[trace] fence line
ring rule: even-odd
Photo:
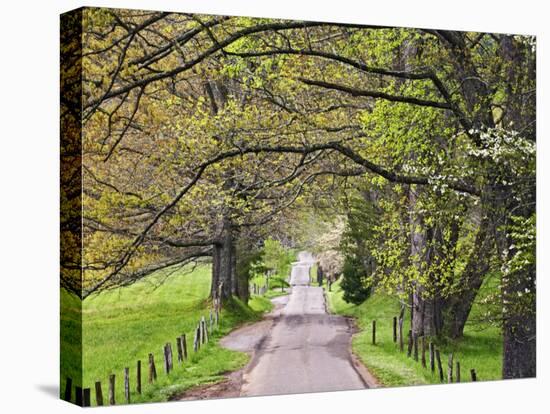
[[[214,329],[219,330],[220,320],[219,316],[220,302],[214,301],[214,310],[209,312],[209,325],[205,316],[201,316],[194,331],[193,352],[198,353],[200,348],[209,342],[209,337],[214,334]],[[429,368],[433,375],[437,366],[440,382],[444,382],[445,379],[442,366],[440,350],[430,341],[426,347],[426,337],[420,335],[421,366],[427,369],[426,351],[428,351],[429,359]],[[455,360],[452,352],[448,355],[447,374],[447,383],[461,382],[461,366],[459,360]],[[392,338],[394,343],[398,342],[399,350],[403,352],[403,320],[401,316],[392,318]],[[75,404],[82,406],[91,406],[91,389],[74,385]],[[178,362],[182,365],[188,360],[186,334],[184,333],[176,339],[176,346]],[[419,361],[418,336],[409,329],[408,334],[408,341],[407,358],[412,356],[415,361]],[[163,346],[164,368],[166,376],[174,369],[173,364],[172,343],[168,342]],[[148,383],[151,384],[157,380],[157,373],[153,353],[148,353]],[[115,394],[116,374],[110,374],[108,378],[108,399],[110,405],[116,405]],[[124,395],[126,403],[130,403],[131,397],[129,368],[124,369]],[[101,407],[104,403],[101,382],[96,380],[94,389],[96,405]],[[137,360],[136,371],[136,394],[142,394],[141,360]],[[71,378],[67,376],[65,385],[64,398],[67,402],[72,400],[73,383]],[[376,330],[376,320],[372,320],[372,344],[377,345]],[[471,381],[477,381],[477,373],[473,367],[470,371]],[[255,283],[252,291],[258,291]],[[261,287],[258,292],[263,292]],[[453,365],[455,370],[453,377]]]
[[[208,316],[208,324],[205,315],[201,316],[194,332],[194,339],[193,348],[195,353],[199,351],[201,346],[205,346],[216,330],[220,330],[220,313],[221,303],[218,301],[214,301],[214,310],[211,309]],[[86,407],[91,405],[91,388],[86,388],[76,385],[73,387],[73,382],[71,378],[67,376],[66,380],[64,394],[64,400],[72,402],[72,390],[74,389],[74,402],[80,406]],[[176,343],[177,361],[182,365],[188,360],[187,337],[185,332],[176,338]],[[174,365],[172,347],[172,343],[168,342],[163,346],[162,351],[164,366],[164,374],[169,375],[174,369]],[[128,366],[123,369],[123,385],[124,399],[126,403],[131,403],[131,385],[130,370]],[[116,375],[112,373],[108,377],[108,401],[109,405],[116,405]],[[148,353],[148,383],[151,384],[157,380],[157,372],[153,353]],[[136,365],[135,390],[136,394],[142,394],[142,367],[141,360],[137,360]],[[104,401],[101,380],[94,383],[95,402],[97,406],[104,406]]]
[[[445,377],[441,360],[441,353],[434,343],[430,341],[424,335],[418,336],[409,329],[408,336],[407,357],[412,357],[415,362],[420,361],[422,367],[428,370],[428,364],[432,375],[436,375],[436,368],[441,383],[445,382]],[[446,371],[446,379],[447,383],[459,383],[462,381],[461,374],[461,366],[460,362],[453,353],[449,353]],[[404,352],[403,323],[403,315],[398,316],[393,316],[391,323],[392,340],[398,347],[400,352]],[[372,320],[372,344],[376,346],[376,321]],[[471,381],[477,381],[477,373],[475,369],[470,369]]]

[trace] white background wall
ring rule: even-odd
[[[538,209],[538,288],[539,298],[538,321],[538,379],[448,386],[434,386],[287,396],[115,407],[117,413],[246,412],[270,412],[353,413],[394,412],[398,410],[438,414],[473,412],[545,412],[550,388],[549,373],[548,311],[549,219],[547,212],[549,193],[548,123],[550,82],[548,13],[544,0],[500,1],[462,0],[453,2],[408,0],[367,1],[285,0],[246,1],[241,0],[137,0],[80,2],[67,0],[36,1],[11,0],[2,4],[0,23],[0,257],[0,412],[58,413],[75,412],[79,409],[57,399],[59,330],[58,323],[58,142],[58,49],[59,13],[83,5],[111,6],[163,10],[348,22],[371,24],[538,34],[538,122],[539,132]]]

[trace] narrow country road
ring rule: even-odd
[[[323,289],[319,287],[309,286],[309,270],[313,263],[312,254],[301,251],[298,262],[292,268],[291,279],[292,291],[286,304],[267,333],[256,346],[252,361],[245,370],[240,395],[250,396],[360,389],[367,388],[366,383],[358,373],[352,361],[350,346],[352,331],[347,320],[343,317],[327,314]]]

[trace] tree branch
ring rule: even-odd
[[[362,96],[382,99],[395,102],[407,103],[420,106],[431,107],[441,109],[450,110],[453,108],[448,103],[436,101],[420,99],[418,98],[387,94],[382,92],[358,89],[346,86],[327,82],[308,79],[299,77],[298,80],[308,85],[321,87],[327,89],[336,90],[347,93],[353,96]]]
[[[153,273],[166,268],[178,265],[184,265],[200,257],[208,257],[212,255],[211,248],[206,250],[202,250],[179,257],[161,262],[154,265],[148,266],[136,272],[125,274],[124,282],[111,287],[113,288],[125,286],[135,282]],[[83,300],[94,293],[98,291],[97,285],[82,293],[82,298]]]
[[[256,26],[249,27],[236,32],[224,39],[213,45],[194,59],[186,63],[171,70],[140,79],[136,81],[116,89],[110,90],[99,98],[93,99],[84,105],[84,109],[95,108],[104,101],[123,94],[138,87],[142,87],[151,83],[172,77],[193,67],[198,64],[211,55],[228,46],[241,38],[253,34],[273,30],[283,30],[300,28],[327,25],[327,23],[311,22],[299,22],[293,22],[261,24]]]

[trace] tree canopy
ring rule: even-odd
[[[505,339],[504,378],[535,375],[535,99],[535,45],[533,37],[511,35],[250,18],[87,8],[81,11],[80,95],[62,100],[62,118],[82,117],[82,193],[65,194],[63,212],[76,203],[82,203],[82,257],[62,258],[62,284],[83,298],[100,291],[130,284],[159,269],[207,257],[213,262],[212,294],[224,297],[241,292],[235,269],[240,247],[252,246],[270,237],[308,238],[299,230],[309,213],[345,220],[341,249],[348,265],[369,263],[368,283],[398,294],[404,304],[413,308],[413,330],[419,334],[460,336],[476,294],[487,274],[500,274],[501,294],[492,300],[503,310],[490,316],[502,324]],[[67,86],[71,80],[76,44],[63,43],[62,80]],[[62,242],[76,244],[79,218],[68,215],[62,222]],[[69,139],[62,157],[70,158]],[[81,260],[82,272],[75,272],[75,262]]]

